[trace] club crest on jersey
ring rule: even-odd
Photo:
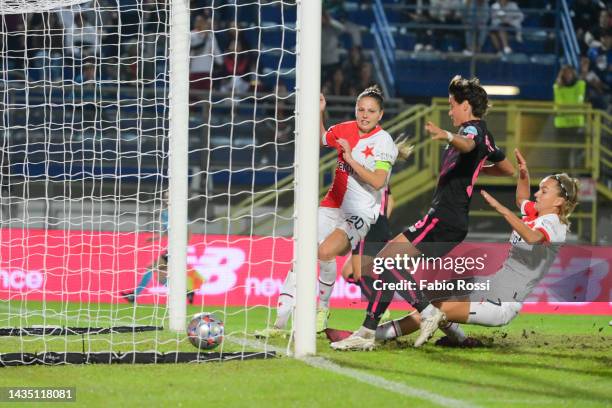
[[[370,146],[366,146],[363,151],[361,151],[365,158],[367,158],[370,156],[374,156],[373,149],[374,148]]]

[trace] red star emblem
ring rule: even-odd
[[[365,158],[368,158],[369,156],[373,156],[373,148],[369,146],[366,146],[364,150],[360,153],[364,154]]]

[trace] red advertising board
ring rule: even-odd
[[[27,229],[1,229],[0,234],[0,300],[38,300],[92,303],[122,302],[121,292],[134,289],[147,268],[161,252],[164,243],[154,245],[146,240],[152,236],[146,233],[122,233]],[[197,291],[196,302],[203,302],[208,305],[249,306],[261,305],[274,306],[286,274],[292,263],[292,240],[285,238],[209,235],[193,235],[188,250],[188,264],[205,282]],[[548,313],[612,314],[612,247],[568,246],[562,248],[549,273],[534,291],[522,311]],[[359,288],[339,278],[332,294],[332,307],[364,307]],[[558,291],[549,290],[561,276],[567,281],[568,271],[585,279],[577,279],[573,291],[587,295],[587,299],[596,301],[583,302],[557,298]],[[165,302],[165,287],[152,282],[137,300],[141,303]],[[494,256],[488,262],[501,264],[508,253],[508,244],[468,244],[482,249],[485,245]],[[395,302],[395,307],[402,307],[402,302]],[[339,271],[344,260],[339,261]]]

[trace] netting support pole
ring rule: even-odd
[[[168,174],[169,184],[168,267],[168,292],[169,326],[170,330],[178,332],[184,331],[186,327],[186,276],[187,266],[186,262],[187,250],[188,219],[187,210],[188,182],[188,131],[189,109],[189,60],[190,38],[189,0],[171,0],[171,13],[169,59],[170,63],[169,80],[169,169]]]
[[[319,114],[321,14],[321,1],[313,0],[299,0],[297,4],[298,19],[297,24],[296,107],[296,144],[294,248],[294,270],[296,274],[296,302],[294,328],[295,332],[295,357],[300,358],[316,353],[316,300],[314,295],[316,291],[317,263],[317,224],[319,156]]]

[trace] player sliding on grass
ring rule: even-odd
[[[394,238],[376,257],[393,258],[406,255],[413,257],[423,255],[429,257],[441,257],[448,253],[466,237],[468,226],[468,213],[474,185],[480,172],[491,175],[502,176],[513,175],[514,168],[497,147],[483,120],[489,106],[487,94],[477,79],[468,80],[456,75],[449,84],[449,114],[454,125],[459,127],[458,135],[445,130],[428,121],[425,128],[431,135],[432,139],[447,142],[447,146],[442,157],[440,173],[431,206],[424,218]],[[380,290],[369,303],[367,313],[362,327],[347,338],[332,344],[332,348],[340,350],[373,348],[375,344],[375,331],[394,294],[392,290]],[[429,339],[445,319],[444,313],[432,305],[421,292],[397,291],[401,296],[420,312],[422,318],[420,335],[414,343],[417,348]],[[384,271],[379,277],[384,283],[395,283],[412,280],[411,272],[392,268]],[[486,160],[494,164],[485,165]]]
[[[539,189],[535,194],[535,201],[530,201],[530,181],[526,162],[518,150],[515,150],[519,171],[516,193],[516,203],[523,216],[522,220],[485,191],[480,192],[492,208],[502,215],[513,229],[510,239],[511,247],[508,257],[499,271],[492,277],[476,277],[477,281],[490,280],[490,291],[478,295],[480,301],[474,301],[466,298],[465,301],[444,301],[437,304],[450,322],[465,323],[486,326],[505,326],[518,315],[524,300],[545,275],[556,258],[560,245],[565,242],[569,224],[568,218],[578,203],[578,181],[564,173],[547,176],[539,183]],[[419,329],[420,316],[415,313],[398,320],[386,323],[376,329],[376,339],[385,340],[409,334]],[[466,336],[465,335],[445,338],[444,343],[460,345]]]
[[[336,264],[336,257],[344,255],[357,246],[369,231],[371,225],[377,221],[382,203],[383,192],[388,182],[391,170],[398,154],[398,150],[390,135],[380,127],[379,123],[383,116],[383,95],[379,87],[375,85],[366,89],[357,97],[355,109],[355,120],[337,124],[326,130],[323,120],[326,103],[325,98],[321,94],[320,107],[321,116],[320,127],[320,145],[337,149],[338,153],[338,161],[332,185],[319,206],[318,215],[319,302],[317,314],[317,331],[321,332],[326,328],[329,315],[329,301],[337,275]],[[278,300],[277,317],[273,327],[255,333],[257,337],[268,337],[286,334],[286,325],[294,307],[295,285],[295,272],[289,271]]]

